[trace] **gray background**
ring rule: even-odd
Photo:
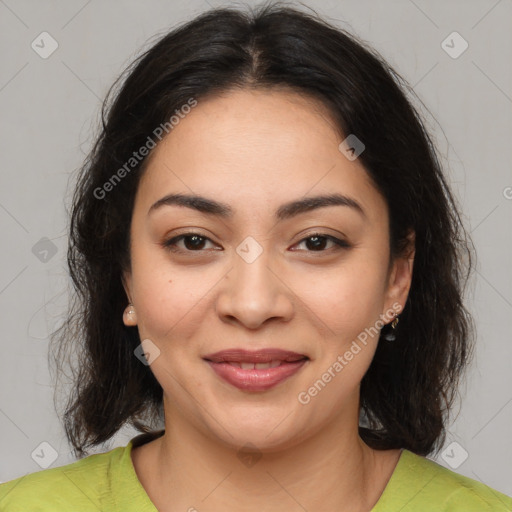
[[[100,102],[113,80],[140,51],[175,24],[221,2],[196,0],[176,1],[70,1],[0,0],[0,97],[1,119],[0,227],[1,231],[0,299],[2,357],[0,361],[0,482],[42,469],[39,463],[51,460],[52,448],[59,454],[51,468],[73,461],[53,404],[51,381],[47,360],[48,332],[65,309],[67,281],[65,259],[67,219],[65,205],[69,200],[69,179],[90,148],[99,118]],[[433,132],[478,252],[478,266],[466,300],[479,328],[476,359],[468,375],[458,416],[450,428],[444,457],[438,456],[437,462],[512,495],[511,446],[512,405],[512,174],[511,170],[512,100],[512,2],[491,0],[453,1],[398,0],[381,2],[312,0],[306,3],[322,15],[372,44],[409,82],[431,113],[426,123]],[[56,51],[44,60],[30,45],[45,30],[59,43]],[[469,43],[468,50],[453,59],[441,45],[454,30]],[[135,432],[125,429],[100,451],[125,444]],[[450,38],[446,42],[452,53],[461,51],[461,40]]]

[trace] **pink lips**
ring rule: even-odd
[[[242,349],[229,349],[208,355],[203,358],[207,361],[218,376],[239,389],[247,391],[264,391],[273,387],[295,374],[308,360],[307,356],[293,352],[277,349],[267,349],[255,351],[249,351]]]

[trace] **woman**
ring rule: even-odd
[[[374,53],[346,33],[292,9],[273,6],[249,15],[235,10],[214,10],[169,33],[137,60],[104,116],[103,130],[83,169],[73,200],[68,261],[78,297],[59,339],[58,362],[69,342],[84,343],[75,389],[65,413],[66,432],[77,456],[87,455],[86,449],[108,441],[127,421],[143,432],[124,447],[14,480],[0,487],[1,510],[217,511],[222,510],[435,511],[512,510],[512,499],[480,483],[450,471],[423,457],[442,447],[447,416],[455,396],[457,383],[471,352],[471,319],[461,300],[471,264],[469,243],[431,142],[417,114],[404,95],[401,78]]]

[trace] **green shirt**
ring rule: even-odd
[[[137,477],[131,458],[131,449],[155,437],[150,434],[142,434],[134,438],[124,447],[119,447],[105,453],[91,455],[67,465],[29,474],[0,485],[0,512],[158,512]],[[425,511],[456,512],[512,511],[512,499],[481,483],[453,472],[430,460],[403,449],[398,463],[383,493],[371,512],[421,512]]]

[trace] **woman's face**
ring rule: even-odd
[[[125,277],[127,291],[136,312],[124,322],[138,325],[141,340],[152,361],[150,367],[163,388],[166,419],[237,447],[250,442],[262,451],[289,447],[329,427],[357,429],[359,386],[375,352],[379,327],[405,304],[412,274],[412,259],[398,259],[390,266],[387,206],[358,159],[350,159],[338,148],[342,140],[322,106],[292,92],[238,90],[199,102],[154,151],[136,195],[131,228],[131,270]],[[204,198],[184,207],[170,197],[177,194]],[[338,195],[347,199],[327,205],[311,198]],[[265,349],[280,349],[294,354],[270,353]]]

